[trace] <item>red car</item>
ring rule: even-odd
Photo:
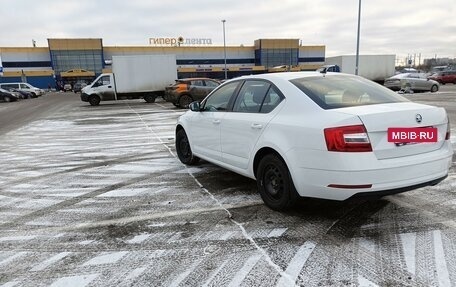
[[[440,82],[438,83],[442,84],[451,83],[456,84],[456,70],[452,70],[448,71],[441,71],[434,74],[427,78]]]

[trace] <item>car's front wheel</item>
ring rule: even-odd
[[[100,102],[100,98],[99,97],[94,95],[95,96],[90,96],[89,101],[90,105],[94,106],[98,106]]]
[[[294,186],[291,176],[287,167],[283,160],[274,154],[268,154],[259,163],[257,171],[257,185],[261,197],[267,206],[274,210],[280,211],[285,210],[293,206],[296,202],[299,196]]]
[[[4,99],[5,102],[11,102],[11,98],[7,96],[5,96]]]
[[[188,165],[192,165],[196,164],[199,160],[199,158],[195,156],[192,152],[188,138],[184,130],[180,129],[176,134],[176,139],[175,144],[178,157],[181,162]]]
[[[438,89],[439,89],[437,85],[433,85],[431,88],[431,92],[433,93],[438,91]]]

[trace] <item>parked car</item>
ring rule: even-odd
[[[41,96],[42,95],[46,92],[45,91],[39,88],[37,88],[33,86],[28,83],[21,83],[18,82],[14,83],[2,83],[0,84],[0,88],[5,89],[11,89],[11,88],[19,90],[23,90],[31,93],[37,96]]]
[[[426,91],[437,92],[439,89],[439,83],[436,81],[427,78],[427,75],[423,73],[401,73],[403,74],[398,74],[389,78],[385,79],[384,86],[391,89],[396,91],[403,90],[422,91]]]
[[[335,65],[324,65],[317,69],[316,71],[323,73],[330,72],[341,72],[341,70],[339,66],[334,64]]]
[[[35,93],[35,95],[30,92],[23,90],[13,89],[9,89],[10,93],[11,92],[19,93],[20,94],[22,99],[27,99],[36,98],[38,97]]]
[[[165,92],[165,100],[172,103],[176,106],[183,108],[187,108],[190,103],[194,101],[200,101],[206,97],[210,92],[220,85],[220,82],[216,80],[207,78],[188,78],[176,80],[175,84],[166,87]]]
[[[65,91],[65,92],[73,90],[72,89],[72,85],[68,83],[64,84],[63,90]]]
[[[82,88],[86,87],[88,85],[84,82],[76,82],[73,86],[73,92],[76,93],[81,92]]]
[[[449,70],[447,71],[442,71],[435,73],[428,77],[429,79],[434,80],[440,83],[441,84],[451,83],[456,84],[456,70]]]
[[[0,100],[5,101],[3,102],[8,102],[17,101],[18,99],[18,97],[12,93],[7,90],[0,88]]]
[[[190,109],[178,119],[176,127],[176,151],[181,162],[188,165],[196,164],[200,158],[245,176],[256,179],[259,192],[266,205],[275,210],[284,210],[293,205],[299,197],[312,197],[336,200],[344,200],[354,196],[390,194],[436,184],[445,178],[452,163],[452,149],[449,122],[445,109],[411,102],[398,94],[362,77],[340,73],[324,74],[317,72],[295,72],[291,73],[278,73],[247,76],[227,81],[212,92],[200,103],[196,102],[190,103]],[[392,141],[388,140],[391,128],[420,128],[419,131],[433,130],[435,142],[422,143],[398,142],[394,133]]]

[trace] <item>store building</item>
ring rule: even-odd
[[[111,71],[111,60],[113,56],[122,55],[138,55],[171,54],[176,55],[178,78],[191,77],[206,77],[224,79],[225,57],[226,50],[226,63],[228,78],[232,78],[243,75],[269,72],[286,71],[314,70],[325,63],[325,46],[301,46],[299,39],[256,39],[253,46],[226,46],[198,45],[198,41],[191,45],[181,43],[171,38],[159,38],[158,45],[142,46],[103,46],[102,39],[48,39],[48,47],[0,47],[0,56],[3,66],[3,74],[0,78],[0,82],[11,82],[24,81],[41,88],[56,87],[56,84],[71,83],[79,81],[89,82],[101,73]]]

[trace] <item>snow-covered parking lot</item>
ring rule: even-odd
[[[452,167],[449,177],[439,185],[371,201],[338,202],[310,199],[302,200],[295,209],[285,213],[276,212],[265,207],[256,191],[255,182],[203,161],[195,167],[187,168],[176,158],[174,146],[174,127],[177,117],[184,112],[163,101],[151,105],[138,100],[109,103],[94,107],[75,100],[76,95],[65,95],[74,99],[70,104],[42,118],[0,135],[0,286],[295,286],[456,286],[456,175]],[[418,101],[447,107],[453,123],[452,140],[455,144],[456,124],[455,92],[409,95]],[[61,94],[46,95],[48,102]],[[2,105],[0,113],[9,108]]]

